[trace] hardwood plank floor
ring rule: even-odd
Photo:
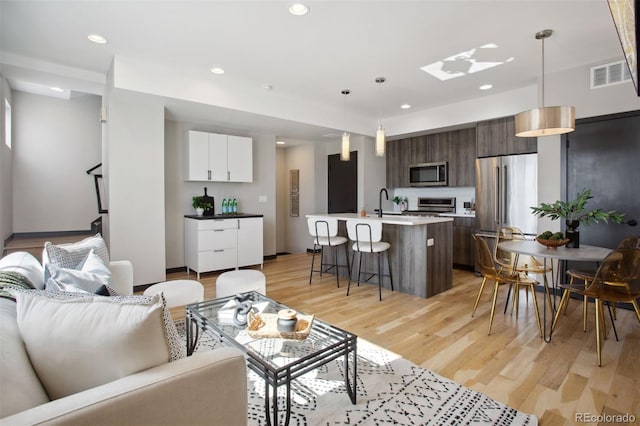
[[[350,296],[346,296],[347,280],[342,280],[338,290],[333,274],[314,275],[312,285],[308,284],[311,254],[291,254],[265,262],[263,273],[267,276],[267,295],[297,310],[309,313],[396,353],[420,365],[522,411],[535,414],[542,425],[577,424],[576,413],[620,415],[633,414],[640,423],[640,324],[631,311],[619,309],[616,325],[620,339],[617,343],[611,329],[603,347],[603,367],[597,367],[594,328],[594,307],[590,304],[588,331],[582,332],[582,303],[571,299],[567,315],[562,317],[550,343],[545,343],[539,336],[531,302],[521,295],[519,316],[502,313],[506,296],[506,288],[501,288],[492,333],[487,337],[491,289],[487,285],[474,318],[470,315],[482,279],[469,272],[454,269],[454,285],[452,289],[428,299],[424,299],[383,289],[383,301],[378,301],[378,286],[368,284],[352,287]],[[215,280],[219,273],[201,274],[206,299],[215,298]],[[188,278],[186,272],[168,274],[167,280]],[[171,313],[176,317],[184,316],[183,308],[174,308]],[[537,298],[542,310],[542,296],[539,292]]]

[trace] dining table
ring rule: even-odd
[[[597,266],[612,250],[608,248],[581,244],[578,248],[569,248],[564,246],[553,248],[548,248],[534,240],[511,240],[501,242],[497,245],[500,249],[515,254],[514,265],[518,265],[518,259],[519,255],[526,255],[536,257],[542,259],[545,271],[547,268],[547,262],[551,261],[550,265],[553,293],[553,301],[552,303],[549,296],[544,298],[543,309],[543,335],[545,342],[550,343],[553,331],[550,323],[548,336],[547,333],[547,298],[549,298],[549,303],[551,314],[551,323],[556,311],[556,294],[561,272],[566,271],[566,265],[567,261],[594,262]],[[543,283],[548,296],[550,292],[549,287],[548,277],[546,273],[543,276]],[[558,268],[554,267],[553,259],[558,262]]]

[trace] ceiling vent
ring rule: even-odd
[[[591,68],[591,89],[614,85],[631,80],[631,77],[625,60],[617,62],[603,65]]]

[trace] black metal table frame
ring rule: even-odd
[[[344,357],[345,375],[345,387],[352,403],[356,405],[357,385],[357,336],[353,334],[319,320],[314,320],[312,331],[339,341],[279,368],[275,368],[263,360],[262,355],[242,344],[218,328],[198,311],[199,307],[212,301],[202,303],[187,305],[185,309],[186,319],[185,325],[186,335],[187,355],[191,356],[197,345],[201,330],[210,334],[221,342],[235,346],[245,353],[248,367],[258,375],[265,380],[265,405],[266,421],[269,426],[278,424],[278,394],[277,390],[279,386],[286,386],[286,400],[285,425],[289,424],[291,412],[291,381],[342,356]],[[352,367],[352,380],[350,380],[349,358],[351,353],[353,358]],[[273,395],[270,396],[270,387],[273,387]],[[277,304],[286,307],[276,301],[272,301]]]

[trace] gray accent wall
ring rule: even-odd
[[[6,127],[5,118],[5,99],[7,99],[12,106],[12,94],[8,82],[0,76],[0,255],[4,250],[4,241],[12,235],[13,231],[13,194],[12,185],[13,181],[12,166],[12,154],[11,150],[5,143],[5,131]]]
[[[14,91],[12,108],[13,122],[12,174],[13,178],[13,233],[91,230],[91,221],[99,217],[95,192],[94,179],[84,172],[101,162],[101,125],[99,119],[101,98],[95,95],[75,94],[68,100]]]

